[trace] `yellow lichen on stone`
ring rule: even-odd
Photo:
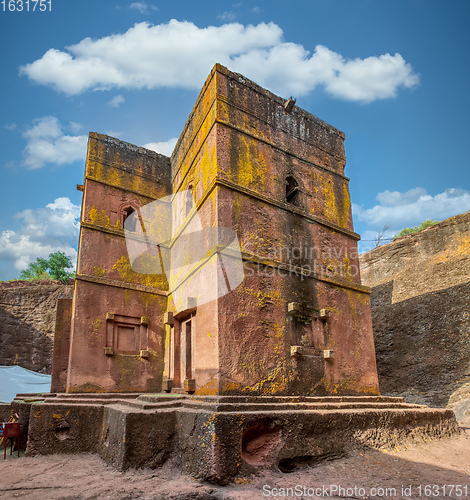
[[[149,269],[149,274],[138,273],[133,270],[128,257],[127,256],[123,256],[115,262],[112,268],[113,270],[117,270],[122,280],[129,283],[135,283],[164,290],[168,286],[165,274],[158,275],[150,273],[150,271],[156,268],[156,260],[159,263],[158,257],[145,254],[141,256],[141,261],[139,261],[139,265],[142,270]]]
[[[272,304],[276,306],[280,306],[283,304],[281,292],[277,290],[265,291],[256,290],[249,288],[239,288],[237,293],[248,293],[256,298],[258,307],[262,309],[268,305]]]
[[[90,344],[92,345],[96,345],[99,337],[99,331],[101,327],[102,323],[102,319],[101,318],[97,318],[92,321],[92,326],[90,332]]]
[[[98,214],[98,212],[95,205],[93,204],[90,210],[89,214],[89,218],[91,222],[92,223],[100,226],[107,227],[111,227],[110,219],[109,218],[105,210],[101,210]]]
[[[237,148],[237,155],[233,156],[230,165],[229,177],[231,181],[241,186],[261,192],[263,192],[265,187],[267,176],[267,163],[264,155],[260,152],[259,143],[256,139],[240,134],[231,138],[232,146]]]
[[[98,266],[94,266],[93,269],[93,275],[95,276],[102,277],[106,275],[106,270]]]
[[[349,222],[351,210],[351,204],[349,191],[348,186],[346,181],[343,181],[341,188],[342,192],[341,209],[339,215],[339,226],[346,228],[349,226]]]

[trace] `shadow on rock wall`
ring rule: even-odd
[[[13,315],[2,306],[0,306],[0,364],[7,366],[17,364],[27,369],[40,372],[41,371],[50,374],[52,365],[52,354],[53,340],[44,332],[39,330],[25,321]]]
[[[438,407],[461,403],[460,413],[465,414],[469,404],[461,400],[470,397],[470,311],[468,307],[470,300],[470,282],[415,297],[392,304],[393,281],[372,288],[371,302],[373,325],[380,389],[383,395],[405,396],[406,401]]]

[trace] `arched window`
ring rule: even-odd
[[[128,206],[123,209],[121,215],[121,221],[123,228],[125,222],[135,211],[135,210],[132,206]],[[126,227],[126,230],[131,231],[136,231],[136,226],[138,221],[138,217],[134,217],[132,223],[129,221]]]
[[[294,177],[290,176],[289,175],[286,179],[286,201],[290,203],[293,203],[295,197],[299,191],[298,184]]]

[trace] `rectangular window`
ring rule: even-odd
[[[148,349],[148,330],[149,318],[145,317],[134,317],[119,315],[112,313],[107,313],[106,322],[106,342],[105,353],[109,355],[117,354],[138,355],[144,356]]]

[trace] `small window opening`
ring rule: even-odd
[[[135,211],[132,207],[128,207],[123,210],[122,217],[122,225],[124,228],[124,223]],[[139,218],[135,217],[132,222],[132,225],[129,221],[126,228],[129,231],[131,231],[135,232],[138,219]]]
[[[288,176],[286,179],[286,201],[289,202],[293,202],[294,198],[297,194],[299,192],[298,183],[292,176]]]
[[[129,207],[124,210],[124,221],[131,215],[136,211],[131,207]]]

